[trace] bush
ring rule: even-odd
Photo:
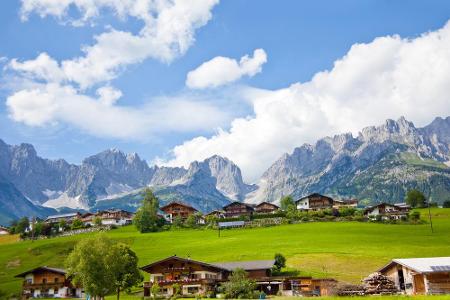
[[[248,278],[248,274],[245,270],[238,268],[233,271],[227,282],[223,283],[223,288],[226,298],[231,299],[229,298],[235,299],[239,298],[240,299],[247,299],[254,298],[255,296],[256,282]]]
[[[410,213],[409,216],[412,221],[419,221],[420,219],[420,212],[416,211],[414,211]]]
[[[450,208],[450,200],[445,201],[443,203],[443,207],[446,208]]]

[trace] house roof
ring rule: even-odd
[[[377,207],[384,206],[390,206],[395,207],[399,209],[404,209],[409,207],[405,206],[401,206],[394,204],[383,202],[381,203],[380,203],[370,206],[366,207],[364,211],[365,211],[365,212],[373,209]]]
[[[58,218],[67,217],[73,217],[79,215],[79,213],[77,212],[75,213],[69,213],[65,214],[53,215],[48,216],[46,220]]]
[[[174,255],[161,260],[160,260],[144,266],[140,268],[141,270],[145,271],[150,268],[161,263],[175,259],[184,262],[188,262],[198,264],[203,266],[212,268],[217,269],[224,269],[215,265],[209,264],[204,262],[193,260],[189,258],[184,258]]]
[[[173,201],[159,208],[162,210],[164,210],[166,208],[170,207],[170,206],[175,204],[180,205],[185,207],[190,208],[196,211],[198,211],[198,210],[191,206],[183,202],[179,201]]]
[[[40,271],[47,271],[64,275],[66,274],[66,271],[64,269],[49,267],[45,266],[41,266],[25,272],[24,272],[14,276],[17,277],[24,277],[28,274],[33,273]]]
[[[235,201],[233,202],[232,202],[224,206],[223,205],[223,209],[225,209],[230,206],[238,204],[246,206],[247,208],[254,209],[254,206],[247,203],[239,202],[240,201]]]
[[[257,270],[270,269],[272,268],[275,262],[275,260],[271,259],[273,260],[259,260],[251,261],[229,262],[223,262],[211,263],[211,264],[219,267],[226,270],[230,271],[234,270],[238,268],[241,268],[247,271],[253,270]]]
[[[312,194],[305,196],[295,201],[295,203],[296,203],[304,199],[312,197],[323,197],[333,201],[333,198],[317,193],[312,193]]]
[[[262,202],[256,205],[256,207],[259,207],[263,205],[270,205],[276,208],[278,208],[280,207],[272,203],[265,201],[263,202]]]
[[[388,264],[379,270],[379,272],[383,272],[391,267],[396,264],[399,264],[416,272],[421,273],[450,272],[450,257],[431,257],[429,258],[418,258],[398,259],[394,259]]]

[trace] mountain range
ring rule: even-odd
[[[403,117],[396,121],[387,119],[383,125],[364,128],[356,137],[349,133],[319,139],[314,145],[305,144],[282,156],[265,172],[256,184],[244,183],[240,168],[229,159],[215,155],[201,162],[192,162],[188,168],[151,166],[136,153],[126,154],[116,149],[110,149],[86,158],[78,165],[69,163],[62,159],[52,160],[39,157],[31,144],[9,145],[0,140],[0,225],[22,216],[43,216],[63,210],[72,209],[94,210],[112,208],[136,210],[141,200],[141,190],[149,185],[164,203],[173,200],[182,200],[204,212],[218,208],[232,201],[243,201],[253,203],[263,201],[278,202],[281,196],[290,195],[298,197],[314,192],[323,193],[338,197],[358,198],[367,204],[380,201],[395,202],[402,201],[408,189],[419,188],[434,201],[441,203],[450,198],[450,118],[437,118],[430,124],[422,128],[417,128]]]

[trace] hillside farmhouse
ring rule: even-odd
[[[55,215],[48,216],[45,222],[51,224],[56,224],[62,222],[60,221],[64,221],[68,224],[72,223],[75,219],[81,219],[82,216],[81,213],[77,212],[75,213],[71,213]]]
[[[384,220],[394,219],[395,220],[401,219],[403,217],[407,217],[410,209],[409,206],[400,206],[393,204],[385,203],[382,203],[369,207],[364,210],[364,215],[369,218],[372,219],[379,217]]]
[[[213,216],[217,218],[224,218],[224,211],[220,210],[214,210],[205,215],[205,217]]]
[[[182,220],[186,220],[189,216],[194,214],[198,212],[198,210],[191,206],[182,202],[177,201],[173,201],[166,205],[161,207],[160,209],[165,213],[165,218],[168,222],[173,223],[173,220],[178,217]]]
[[[111,209],[113,210],[108,210],[100,211],[96,213],[86,213],[82,215],[81,219],[84,224],[93,226],[94,224],[95,218],[99,218],[103,225],[113,225],[120,226],[127,225],[131,224],[134,216],[134,213],[129,212],[124,210],[117,210]]]
[[[0,226],[0,235],[5,235],[9,234],[9,231],[6,227]]]
[[[279,292],[288,295],[327,295],[331,293],[331,286],[335,281],[331,279],[313,279],[310,277],[299,277],[295,278],[281,277],[275,277],[271,276],[271,270],[274,264],[274,260],[266,260],[235,262],[207,263],[186,258],[171,256],[140,268],[149,274],[149,281],[144,282],[144,296],[150,296],[151,287],[156,281],[161,288],[161,293],[165,296],[171,296],[174,292],[173,288],[174,284],[178,284],[181,289],[181,294],[185,296],[205,295],[214,291],[221,283],[226,281],[234,269],[241,268],[245,270],[250,278],[255,280],[259,290],[263,291],[267,294],[276,294]]]
[[[357,199],[340,200],[336,200],[328,196],[322,195],[318,193],[314,193],[299,199],[295,202],[298,210],[310,211],[316,211],[326,209],[335,209],[344,208],[357,207],[358,203]]]
[[[15,277],[24,279],[22,286],[22,296],[25,298],[84,298],[84,293],[81,287],[74,286],[66,275],[66,271],[62,269],[54,268],[43,266],[22,273],[15,276]]]
[[[253,214],[254,210],[254,206],[244,203],[235,201],[223,207],[224,212],[224,216],[227,218],[237,217],[246,216],[250,216]]]
[[[450,257],[436,257],[432,258],[421,258],[399,259],[394,259],[388,264],[380,269],[379,272],[391,278],[395,283],[398,289],[409,295],[418,294],[450,294]]]
[[[279,206],[276,205],[272,203],[266,202],[261,202],[254,207],[255,212],[258,213],[274,213],[279,210]]]

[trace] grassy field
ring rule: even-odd
[[[287,263],[289,268],[300,270],[301,274],[322,277],[330,277],[349,282],[358,282],[364,277],[384,265],[392,258],[403,257],[450,256],[450,209],[432,209],[434,230],[432,235],[429,225],[396,225],[350,222],[327,222],[309,223],[254,229],[238,229],[222,231],[220,239],[214,230],[181,230],[144,234],[137,233],[133,226],[124,227],[107,233],[109,237],[129,244],[139,257],[141,265],[175,254],[209,262],[264,259],[271,259],[276,252],[284,254],[288,259]],[[88,235],[84,234],[70,237],[64,237],[35,241],[15,242],[15,237],[0,238],[0,290],[10,293],[19,292],[21,281],[13,276],[32,268],[43,265],[61,267],[65,258],[77,241]],[[422,216],[426,217],[427,210],[421,210]]]

